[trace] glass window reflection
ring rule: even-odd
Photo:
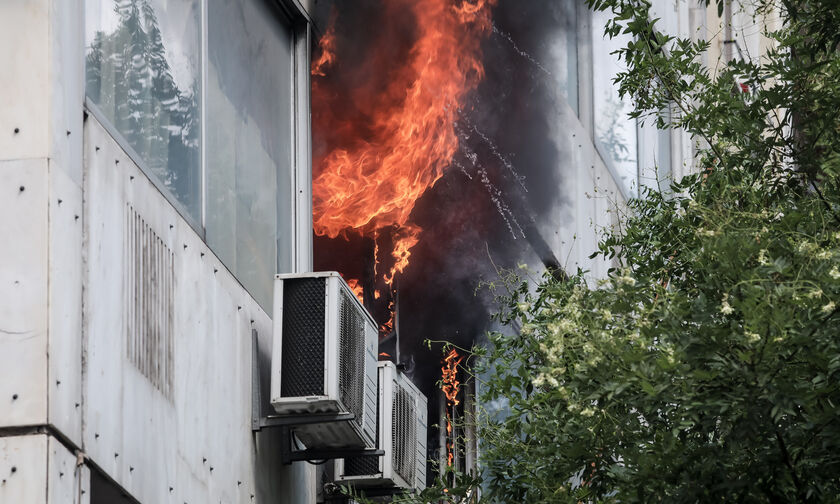
[[[623,68],[617,57],[613,52],[627,45],[630,40],[629,35],[621,34],[611,39],[604,34],[604,28],[611,14],[599,11],[593,13],[592,33],[593,43],[593,103],[595,144],[605,162],[612,172],[626,196],[635,198],[638,194],[637,131],[636,120],[627,116],[634,109],[628,99],[620,99],[617,86],[613,82],[616,76]]]
[[[208,5],[208,39],[206,153],[207,186],[206,241],[263,307],[270,311],[274,273],[291,271],[293,243],[292,158],[292,33],[265,1],[257,0],[209,0]]]
[[[579,113],[578,84],[578,59],[576,10],[578,3],[574,0],[562,0],[548,3],[545,7],[550,10],[550,14],[558,21],[557,29],[554,35],[548,42],[548,53],[552,63],[552,77],[575,113]]]
[[[200,0],[86,0],[86,94],[140,157],[153,176],[168,189],[195,223],[201,222],[200,130]]]

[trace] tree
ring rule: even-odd
[[[489,347],[475,350],[484,365],[483,402],[507,401],[506,415],[486,414],[480,422],[484,499],[489,502],[835,502],[840,494],[840,132],[837,115],[840,110],[840,6],[830,1],[755,1],[756,13],[779,12],[782,27],[766,34],[776,44],[762,59],[728,61],[715,75],[700,62],[709,43],[676,38],[658,31],[647,0],[588,0],[591,7],[613,12],[606,34],[630,33],[633,41],[617,53],[629,68],[615,79],[623,95],[634,99],[634,117],[655,122],[661,128],[683,128],[699,142],[700,173],[675,182],[667,194],[650,189],[629,203],[619,231],[607,233],[595,253],[616,263],[605,280],[593,286],[581,271],[567,279],[547,274],[534,287],[524,283],[511,290],[499,319],[521,330],[492,336]],[[419,499],[459,502],[469,484],[443,491],[443,482]]]

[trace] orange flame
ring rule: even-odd
[[[460,388],[460,383],[457,377],[458,370],[457,367],[463,360],[463,356],[460,356],[456,349],[453,348],[444,359],[444,365],[441,369],[442,373],[442,390],[448,402],[452,405],[458,405],[461,401],[457,398]]]
[[[454,456],[454,443],[450,442],[453,430],[451,409],[461,402],[457,397],[460,389],[460,382],[458,379],[458,367],[464,358],[453,348],[444,359],[444,364],[441,369],[442,375],[442,383],[441,388],[447,401],[446,418],[446,423],[447,441],[446,445],[448,466],[452,467]]]
[[[332,91],[317,79],[312,83],[313,129],[331,134],[334,141],[325,154],[315,160],[316,175],[313,181],[313,226],[316,234],[333,238],[351,233],[375,237],[378,229],[394,229],[392,258],[396,262],[382,278],[391,286],[396,275],[403,272],[409,262],[410,250],[418,242],[421,228],[408,222],[417,200],[441,178],[458,148],[458,140],[454,128],[458,110],[463,104],[467,93],[475,88],[485,73],[480,58],[480,39],[491,31],[490,8],[497,0],[388,0],[384,8],[395,9],[395,16],[409,10],[416,21],[417,37],[403,66],[389,70],[388,80],[373,97],[366,91],[351,92],[354,109],[368,112],[364,124],[338,118],[335,110],[318,110],[319,105],[327,108]],[[313,76],[325,76],[324,68],[334,62],[335,32],[330,28],[320,42],[321,55],[311,68]]]
[[[357,279],[348,279],[347,282],[348,285],[354,294],[361,303],[364,304],[363,287]]]
[[[380,325],[379,331],[380,333],[380,337],[384,338],[392,332],[394,328],[394,301],[390,301],[388,307],[388,311],[390,314],[388,321]]]
[[[319,41],[319,49],[321,53],[319,58],[311,63],[311,75],[316,76],[326,76],[326,68],[330,66],[334,63],[335,59],[336,35],[332,18],[327,30]]]
[[[391,254],[395,260],[394,266],[390,270],[388,274],[383,278],[388,285],[393,285],[394,276],[398,273],[402,273],[409,262],[409,258],[411,254],[410,250],[419,240],[419,234],[422,229],[417,226],[409,224],[405,224],[404,226],[398,229],[394,238],[394,248]]]

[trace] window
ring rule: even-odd
[[[292,241],[292,125],[292,35],[289,28],[278,23],[265,2],[260,0],[210,0],[208,4],[208,33],[206,162],[207,174],[207,242],[245,285],[252,287],[255,298],[271,300],[274,272],[292,269],[292,249],[281,244]]]
[[[560,1],[547,3],[546,7],[557,23],[557,30],[548,41],[548,53],[552,63],[552,76],[565,97],[568,103],[575,113],[579,113],[578,87],[577,17],[577,0],[561,0]]]
[[[617,88],[613,81],[616,76],[623,69],[614,52],[629,43],[629,35],[621,34],[611,39],[604,34],[604,27],[611,14],[599,11],[593,13],[592,31],[593,45],[593,101],[595,144],[604,161],[615,177],[617,183],[626,197],[636,197],[638,193],[637,130],[636,120],[627,116],[633,109],[632,104],[620,98]]]
[[[87,41],[86,70],[86,95],[143,161],[154,177],[168,189],[187,214],[195,221],[201,221],[200,125],[200,6],[198,0],[88,0],[86,10]]]
[[[295,35],[286,16],[266,0],[86,0],[86,92],[90,107],[194,227],[254,298],[268,311],[271,306],[274,273],[291,271],[295,245],[293,148],[295,112],[292,82],[295,67],[306,71],[307,65],[294,65]]]
[[[653,120],[649,120],[639,127],[639,151],[638,155],[639,165],[639,182],[640,188],[646,187],[667,192],[670,186],[671,168],[671,131],[657,129]],[[670,111],[667,107],[663,112],[666,119],[670,119]]]

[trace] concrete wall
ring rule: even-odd
[[[46,504],[89,504],[90,493],[88,485],[89,477],[89,470],[84,464],[80,463],[76,456],[54,437],[43,433],[32,433],[0,437],[0,502],[7,503]]]
[[[0,427],[52,424],[77,444],[81,439],[81,333],[82,161],[81,157],[83,84],[82,79],[81,5],[79,0],[10,0],[0,5],[0,62],[6,75],[15,77],[4,80],[0,101],[0,211],[0,230],[5,242],[0,248],[0,368],[5,372],[0,383]]]
[[[561,185],[557,188],[561,193],[554,208],[541,217],[538,223],[540,232],[566,271],[573,274],[579,268],[588,271],[591,278],[603,278],[610,263],[599,258],[590,259],[589,255],[596,250],[601,232],[615,224],[618,214],[625,208],[625,201],[609,170],[596,149],[588,130],[575,113],[563,100],[558,99],[555,108],[557,114],[551,124],[551,133],[559,151],[564,156],[563,163],[554,169],[560,170]]]
[[[314,471],[306,465],[283,466],[278,459],[279,437],[271,431],[251,433],[251,376],[252,328],[258,331],[263,355],[270,353],[270,319],[92,116],[84,122],[83,0],[8,0],[0,3],[0,61],[6,77],[0,86],[0,234],[4,239],[0,252],[0,446],[0,502],[88,503],[91,465],[141,502],[314,502]],[[125,278],[126,254],[125,227],[129,203],[174,253],[172,391],[164,395],[127,355]]]
[[[306,470],[280,466],[279,440],[267,431],[254,437],[251,432],[251,380],[252,328],[259,334],[261,351],[268,356],[271,348],[271,320],[188,224],[123,151],[104,127],[91,115],[85,124],[85,311],[84,449],[103,471],[141,502],[250,502],[252,494],[260,502],[311,502],[305,490]],[[138,214],[174,255],[173,348],[159,351],[171,352],[173,391],[169,397],[128,356],[129,314],[133,293],[126,293],[127,276],[135,267],[128,256],[130,223],[125,217],[128,211]],[[147,342],[141,351],[152,352],[155,344]]]

